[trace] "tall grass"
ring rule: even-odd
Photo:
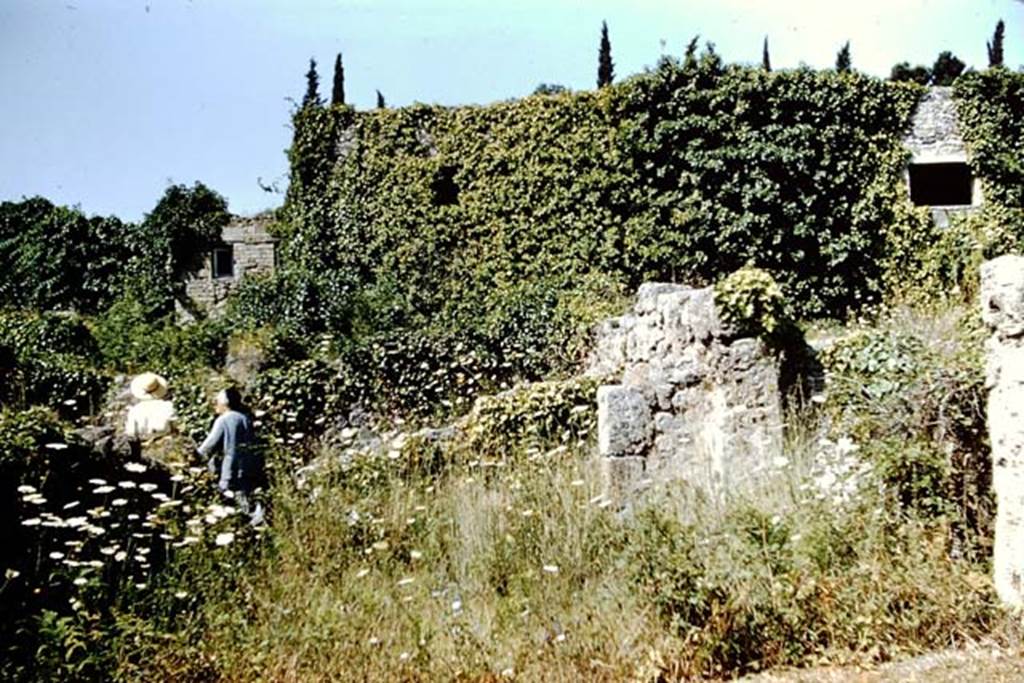
[[[892,509],[870,467],[857,459],[856,444],[824,442],[809,428],[793,429],[785,462],[758,474],[754,489],[712,499],[680,486],[655,488],[632,513],[621,513],[602,496],[597,464],[580,449],[537,450],[488,465],[453,465],[441,475],[409,475],[402,462],[374,455],[299,489],[284,483],[276,491],[276,517],[271,539],[258,560],[239,568],[233,586],[209,597],[196,620],[202,627],[151,641],[152,658],[132,675],[249,680],[315,681],[320,680],[648,680],[731,675],[781,665],[804,665],[819,661],[875,661],[955,643],[1002,628],[984,566],[948,559],[944,524]]]

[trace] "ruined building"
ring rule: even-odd
[[[222,232],[221,241],[205,253],[197,254],[196,270],[186,282],[186,294],[189,304],[210,313],[216,313],[221,310],[228,296],[246,275],[273,272],[276,267],[276,251],[278,239],[268,233],[269,218],[262,216],[248,218],[234,217]]]

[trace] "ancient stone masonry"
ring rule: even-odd
[[[1003,602],[1014,607],[1024,607],[1024,256],[1006,255],[982,264],[981,315],[992,334],[986,345],[986,385],[989,391],[987,408],[988,424],[992,453],[992,480],[997,503],[994,556],[994,581],[997,593]]]
[[[903,140],[912,157],[905,176],[914,204],[930,206],[933,218],[940,227],[947,225],[951,215],[969,213],[983,202],[980,181],[972,176],[968,166],[969,154],[959,129],[959,122],[951,87],[931,87],[919,103],[913,117],[911,129]]]
[[[782,454],[782,407],[779,383],[779,360],[760,339],[740,338],[720,322],[712,288],[694,289],[675,284],[647,283],[640,287],[633,311],[602,324],[587,375],[618,380],[598,389],[598,446],[609,497],[622,500],[637,488],[652,482],[681,479],[709,491],[722,491],[740,486],[758,469]]]
[[[210,252],[197,255],[197,270],[186,283],[186,295],[192,302],[209,311],[216,312],[221,308],[230,293],[246,275],[272,272],[276,265],[276,248],[278,240],[267,232],[267,220],[259,217],[251,218],[236,217],[224,228],[221,238],[222,242]],[[215,264],[215,258],[221,258],[221,264]]]
[[[918,104],[912,122],[912,127],[904,142],[916,161],[941,160],[967,160],[967,152],[965,144],[958,128],[958,120],[951,87],[931,87]]]

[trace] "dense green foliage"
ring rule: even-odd
[[[173,310],[174,299],[182,294],[184,277],[198,266],[197,258],[218,238],[229,217],[224,198],[198,182],[193,186],[171,185],[141,224],[125,223],[113,217],[86,217],[80,210],[56,206],[42,198],[0,203],[0,307],[30,308],[36,310],[69,309],[87,313],[101,312],[129,291],[145,303],[148,315],[163,315]]]
[[[873,324],[853,327],[823,355],[829,378],[829,405],[833,429],[863,444],[863,457],[873,462],[897,506],[928,515],[947,517],[951,522],[958,551],[988,551],[991,541],[994,504],[990,490],[990,469],[984,406],[985,394],[982,352],[985,332],[976,316],[959,309],[918,312],[899,309],[887,314]]]
[[[111,379],[98,363],[98,348],[82,319],[72,314],[48,313],[9,312],[0,314],[0,346],[7,349],[7,359],[0,358],[0,405],[23,408],[34,405],[48,406],[68,416],[94,413]]]
[[[894,292],[913,300],[970,295],[980,257],[1019,246],[1022,204],[1021,76],[1002,69],[960,77],[956,89],[976,172],[985,180],[988,208],[939,232],[907,200],[900,175],[907,155],[898,142],[922,89],[856,74],[725,67],[711,49],[698,56],[695,40],[682,64],[668,58],[649,72],[590,93],[551,92],[487,107],[416,107],[360,113],[342,105],[321,108],[312,67],[312,96],[296,113],[281,270],[248,280],[231,304],[227,320],[178,327],[167,314],[196,253],[216,238],[226,219],[222,198],[200,185],[172,187],[139,227],[93,218],[37,200],[0,206],[0,253],[20,279],[0,273],[2,305],[71,308],[94,315],[4,313],[0,318],[0,455],[6,546],[28,550],[3,566],[0,601],[21,616],[3,625],[1,673],[9,679],[217,679],[464,678],[667,679],[698,675],[722,676],[821,659],[879,660],[1001,630],[986,573],[992,520],[985,459],[980,327],[963,309],[885,310],[843,331],[824,354],[828,394],[791,416],[786,456],[759,475],[763,488],[713,501],[680,486],[622,516],[606,496],[591,454],[595,429],[594,382],[565,376],[580,366],[594,321],[622,311],[624,292],[649,278],[713,284],[726,321],[745,334],[775,335],[791,316],[842,316]],[[114,373],[156,369],[169,375],[183,434],[202,435],[228,343],[234,358],[256,358],[246,386],[262,434],[275,445],[271,470],[275,514],[260,544],[194,465],[186,436],[172,438],[164,462],[124,462],[94,451],[71,430],[102,414],[97,401]],[[381,434],[380,449],[359,441],[368,427],[447,418],[467,413],[446,430]],[[68,247],[48,261],[43,246],[63,234]],[[113,247],[92,254],[103,234]]]
[[[547,286],[560,290],[595,269],[631,287],[648,278],[709,283],[749,262],[770,272],[790,291],[802,314],[841,314],[881,295],[881,260],[899,196],[900,138],[920,90],[855,74],[816,73],[806,70],[774,73],[724,66],[711,51],[685,65],[666,60],[655,70],[598,92],[537,97],[480,108],[441,109],[423,106],[357,114],[345,108],[302,108],[296,115],[287,215],[289,243],[285,260],[306,272],[327,273],[389,314],[374,325],[421,327],[441,319],[450,328],[467,328],[511,287],[544,279]]]
[[[998,68],[980,72],[972,72],[958,79],[954,89],[964,137],[971,151],[971,162],[974,172],[983,179],[986,202],[994,202],[1011,209],[1024,211],[1024,73]],[[1022,223],[1018,214],[1016,222],[1019,230]]]
[[[133,226],[112,217],[86,217],[79,209],[56,206],[40,196],[18,202],[0,202],[0,308],[12,306],[43,310],[62,308],[90,311],[102,309],[112,301],[123,284],[123,267],[130,257]]]

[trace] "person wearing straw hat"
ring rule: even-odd
[[[166,379],[152,372],[145,372],[132,379],[130,386],[131,394],[139,401],[129,408],[125,426],[125,433],[129,436],[139,438],[148,438],[172,432],[176,416],[173,403],[165,398],[168,392],[168,384]]]

